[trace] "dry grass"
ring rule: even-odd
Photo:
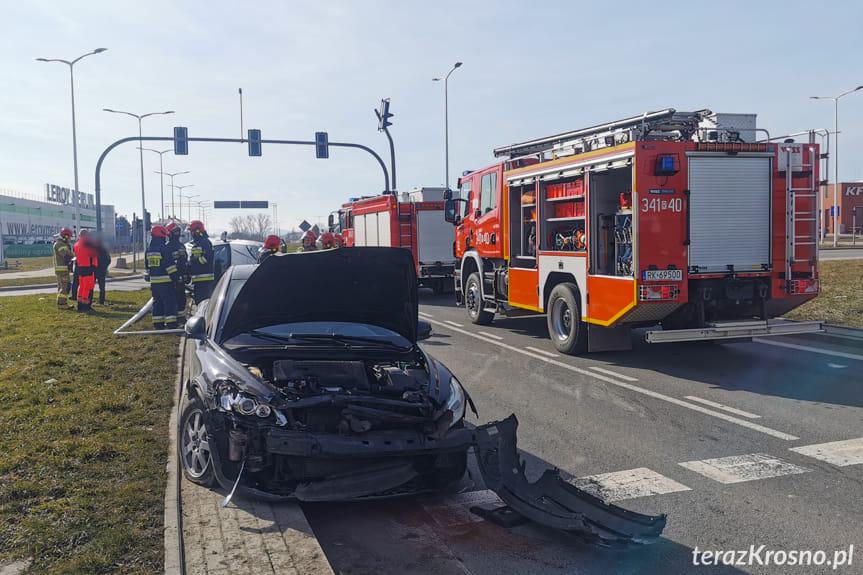
[[[32,271],[46,269],[53,269],[53,256],[46,256],[42,257],[22,258],[7,258],[9,266],[8,270],[0,266],[0,278],[4,273],[24,271]]]
[[[819,264],[822,287],[818,297],[789,313],[786,317],[797,320],[819,320],[834,325],[863,328],[863,260],[840,260],[830,261],[822,260]]]
[[[0,299],[0,404],[0,550],[0,561],[30,556],[33,560],[32,573],[154,573],[163,571],[163,506],[169,418],[176,374],[177,336],[117,337],[111,332],[146,302],[150,291],[111,293],[111,303],[89,314],[56,310],[52,297],[35,295]]]

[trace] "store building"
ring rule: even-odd
[[[860,234],[863,227],[863,181],[839,183],[839,190],[838,203],[839,211],[838,220],[840,233],[852,233],[852,227],[856,228],[856,233]],[[831,184],[826,187],[822,203],[827,233],[833,233],[833,226],[832,209],[834,200],[833,193],[834,186]]]
[[[75,208],[73,204],[74,198],[70,189],[46,183],[43,195],[8,192],[4,194],[0,193],[0,262],[7,258],[43,256],[50,255],[55,233],[66,226],[75,232]],[[79,217],[82,228],[96,229],[95,197],[91,194],[79,193]],[[115,219],[115,211],[113,206],[102,204],[101,209],[101,217],[103,224],[103,239],[110,244],[114,242],[116,233],[113,223]]]

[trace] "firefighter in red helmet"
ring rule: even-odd
[[[337,247],[335,237],[333,233],[329,232],[326,232],[321,235],[321,244],[323,249],[332,249]]]
[[[194,292],[195,305],[210,297],[214,280],[214,265],[213,248],[203,223],[196,220],[189,223],[189,229],[191,233],[193,244],[189,266]]]
[[[316,237],[315,233],[311,230],[306,230],[303,234],[301,238],[301,246],[300,251],[306,252],[311,251],[317,251],[316,241]]]
[[[72,309],[73,306],[68,301],[71,286],[70,273],[73,257],[73,252],[71,243],[72,231],[65,227],[60,230],[59,235],[53,245],[54,269],[58,284],[57,305],[59,309]]]
[[[260,264],[272,255],[276,254],[280,247],[281,243],[279,236],[275,235],[270,235],[266,237],[263,246],[259,250],[259,254],[257,259],[257,263]]]
[[[174,283],[177,279],[178,273],[172,249],[166,243],[171,234],[166,227],[160,225],[152,226],[151,233],[152,238],[145,254],[146,269],[150,284],[153,301],[152,310],[153,325],[155,329],[172,329],[177,327],[177,307]]]

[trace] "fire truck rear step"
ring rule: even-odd
[[[796,322],[783,320],[756,321],[732,321],[708,323],[707,327],[673,330],[650,330],[645,333],[645,340],[649,343],[663,343],[708,340],[722,340],[787,335],[806,333],[824,332],[823,322]]]

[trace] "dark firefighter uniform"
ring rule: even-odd
[[[185,247],[180,240],[181,230],[180,226],[172,223],[168,228],[170,235],[170,239],[167,244],[171,250],[173,255],[173,260],[177,268],[177,281],[174,283],[175,297],[177,305],[177,318],[179,323],[185,322],[186,292],[187,277],[189,273],[188,259]]]
[[[74,247],[74,253],[76,264],[76,270],[75,272],[78,277],[78,289],[77,296],[78,306],[77,310],[81,312],[92,310],[92,297],[95,285],[95,270],[98,263],[98,255],[94,245],[91,241],[87,230],[82,230],[79,238]]]
[[[203,224],[199,221],[192,221],[189,228],[192,233],[193,245],[189,262],[189,270],[194,290],[195,305],[210,297],[214,281],[214,267],[213,248]]]
[[[152,239],[145,254],[146,264],[153,299],[152,316],[154,329],[172,329],[177,327],[176,302],[174,287],[174,282],[177,276],[177,268],[174,262],[173,253],[166,243],[169,233],[166,227],[157,225],[151,229]]]
[[[60,232],[59,238],[54,242],[53,247],[54,269],[58,284],[57,305],[59,309],[69,309],[73,307],[69,302],[69,297],[71,284],[70,271],[73,255],[71,240],[72,232],[67,228],[63,228]]]

